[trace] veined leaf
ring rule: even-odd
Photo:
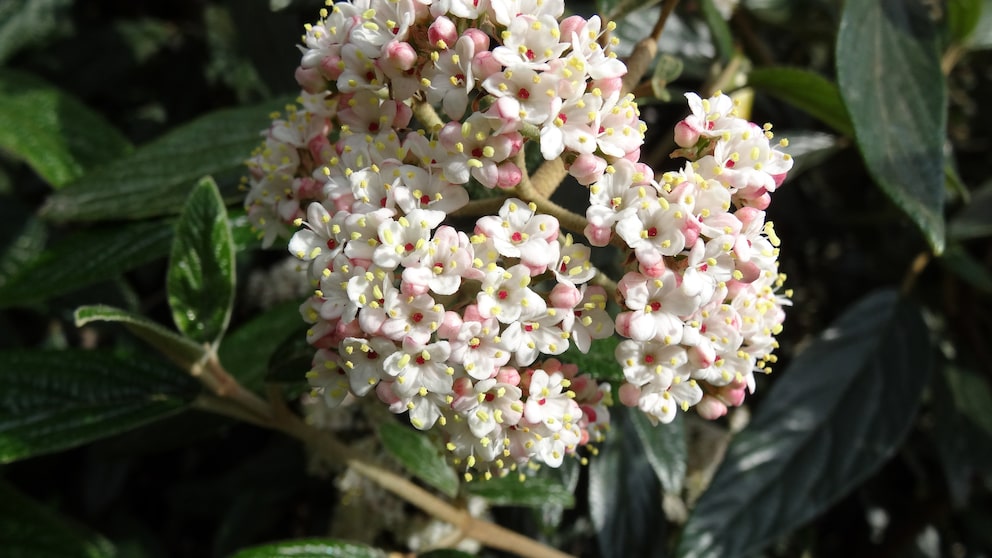
[[[68,293],[96,282],[113,279],[132,269],[166,255],[173,235],[172,225],[161,222],[141,222],[76,232],[39,253],[5,283],[0,283],[0,307],[28,304]]]
[[[218,355],[225,368],[242,384],[249,389],[256,390],[261,388],[273,356],[290,334],[304,325],[298,309],[299,304],[295,302],[288,302],[272,308],[234,330],[222,340],[218,349]],[[303,382],[310,365],[314,350],[310,349],[310,354],[303,368],[297,371],[297,375],[293,380]],[[304,332],[300,332],[300,339],[305,340]]]
[[[242,550],[231,556],[230,558],[278,558],[282,557],[305,558],[386,558],[386,552],[372,547],[331,539],[303,539],[299,540],[267,544]]]
[[[25,496],[0,480],[0,545],[6,558],[113,558],[116,554],[113,545],[101,536],[70,524],[56,513]]]
[[[243,166],[254,147],[262,142],[262,132],[268,124],[267,115],[284,104],[284,100],[245,108],[221,110],[179,127],[161,138],[136,150],[133,154],[100,168],[52,195],[41,210],[44,217],[57,221],[89,221],[109,219],[137,219],[178,213],[196,182],[205,175],[231,178],[243,175]]]
[[[676,555],[685,558],[752,555],[774,539],[807,522],[856,487],[888,460],[905,437],[915,416],[933,365],[927,329],[917,308],[900,299],[894,291],[880,291],[869,296],[844,313],[784,371],[757,410],[751,423],[733,438],[724,459],[686,524]]]
[[[202,361],[206,354],[206,348],[142,316],[133,314],[124,310],[102,305],[81,306],[75,312],[75,325],[79,327],[94,322],[119,322],[135,335],[154,347],[162,354],[174,362],[184,370],[189,370],[196,364]]]
[[[931,18],[924,3],[899,0],[845,1],[837,42],[836,58],[840,91],[852,120],[858,146],[870,174],[883,191],[912,219],[937,254],[942,252],[945,244],[944,203],[944,143],[947,115],[947,86],[940,66],[939,39],[935,23]]]
[[[71,448],[128,430],[182,410],[199,390],[199,384],[189,376],[173,367],[148,358],[125,358],[105,352],[76,350],[58,351],[0,351],[0,463],[7,463],[21,459]]]
[[[854,135],[853,125],[841,98],[837,85],[818,74],[804,69],[784,67],[755,68],[747,76],[749,86],[768,93],[804,111],[825,123],[839,133],[849,137]]]
[[[677,414],[675,420],[669,424],[652,425],[644,413],[637,411],[628,413],[632,427],[643,447],[645,455],[666,493],[671,494],[679,494],[682,489],[686,473],[688,452],[684,422],[681,414]]]
[[[42,41],[51,41],[55,37],[71,28],[71,24],[67,15],[74,0],[5,0],[0,6],[0,62],[4,62],[23,47]]]
[[[539,508],[549,504],[556,504],[568,509],[575,505],[574,497],[570,489],[555,479],[544,476],[530,476],[523,480],[517,475],[511,473],[505,476],[487,480],[483,479],[477,479],[464,485],[466,493],[485,498],[491,505],[502,506],[517,506]]]
[[[379,429],[379,437],[387,451],[412,474],[450,497],[457,495],[459,481],[457,476],[438,449],[423,432],[415,431],[394,422],[384,422]]]
[[[188,337],[204,343],[215,343],[222,337],[228,325],[233,305],[235,278],[234,246],[226,210],[215,182],[209,177],[200,181],[188,198],[176,229],[167,276],[168,298],[174,320],[179,330]]]
[[[132,150],[129,141],[102,117],[68,94],[38,78],[22,72],[0,68],[0,149],[10,152],[27,162],[45,181],[57,188],[81,177],[87,170],[120,157]]]

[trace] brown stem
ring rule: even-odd
[[[911,264],[904,278],[900,291],[903,296],[907,296],[912,290],[919,275],[926,269],[931,259],[931,254],[928,250],[918,254]]]
[[[630,92],[634,90],[654,60],[658,50],[658,43],[668,18],[680,0],[664,0],[659,16],[650,35],[638,42],[635,46],[632,54],[627,61],[627,73],[623,78],[623,92]]]

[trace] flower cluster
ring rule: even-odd
[[[676,408],[698,404],[703,415],[714,416],[740,402],[755,370],[769,362],[785,299],[778,295],[777,240],[762,211],[792,162],[769,144],[771,133],[735,116],[729,97],[689,98],[693,111],[675,130],[681,154],[693,161],[680,172],[664,174],[660,183],[639,159],[645,128],[632,97],[621,90],[626,66],[612,54],[611,24],[564,14],[564,0],[359,0],[329,5],[306,31],[297,80],[303,89],[299,103],[278,114],[249,162],[246,209],[266,245],[290,234],[289,251],[307,264],[314,292],[300,308],[316,353],[308,380],[327,405],[372,392],[395,413],[406,413],[416,429],[440,428],[454,459],[470,468],[500,472],[533,460],[555,466],[583,444],[600,439],[609,421],[610,387],[556,358],[572,346],[585,353],[595,340],[623,334],[617,355],[627,381],[620,392],[622,402],[638,405],[655,420],[671,421]],[[546,160],[562,159],[569,174],[588,188],[590,203],[584,234],[591,245],[623,244],[632,257],[615,294],[627,309],[614,318],[607,312],[608,295],[590,262],[591,249],[561,229],[559,218],[539,211],[523,165],[523,149],[532,141]],[[470,188],[503,191],[499,213],[478,218],[471,231],[458,229],[456,214],[470,204]]]

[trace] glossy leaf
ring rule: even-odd
[[[970,202],[954,215],[949,224],[949,236],[954,239],[961,240],[984,237],[992,235],[992,181],[989,181],[972,193]]]
[[[978,25],[981,19],[984,0],[947,0],[947,12],[948,30],[952,41],[959,42],[967,42]]]
[[[868,2],[852,1],[845,2],[837,40],[836,58],[840,91],[853,123],[858,146],[870,174],[883,191],[913,220],[936,253],[940,253],[945,245],[944,204],[944,141],[947,116],[947,88],[940,64],[939,39],[935,23],[931,18],[924,3],[899,0],[880,0]]]
[[[940,262],[949,270],[976,289],[987,294],[992,294],[992,275],[988,268],[971,256],[964,247],[956,243],[952,243],[940,258]]]
[[[4,62],[25,46],[42,41],[50,41],[62,31],[68,30],[71,25],[65,18],[74,0],[6,0],[0,4],[0,62]]]
[[[837,85],[820,75],[805,69],[786,67],[767,67],[753,69],[747,76],[749,86],[774,96],[806,112],[829,126],[838,133],[850,137],[854,135],[853,125],[841,98]]]
[[[983,0],[983,5],[979,21],[976,25],[968,42],[970,48],[977,49],[983,49],[992,48],[992,0]]]
[[[302,322],[296,302],[288,302],[272,308],[234,330],[222,340],[218,350],[220,360],[228,371],[241,383],[248,388],[254,390],[261,388],[269,369],[269,364],[277,350],[292,332],[298,332],[301,339],[305,339],[305,335],[299,331]],[[296,380],[302,381],[310,367],[308,358],[307,364],[298,373]],[[310,350],[311,358],[314,350]]]
[[[0,464],[43,454],[63,450],[126,431],[182,410],[199,390],[199,384],[187,375],[173,367],[148,358],[120,357],[106,352],[74,350],[58,351],[37,351],[20,350],[0,352]]]
[[[702,13],[708,27],[709,27],[713,42],[720,59],[725,63],[729,61],[734,53],[734,41],[728,23],[723,17],[715,5],[715,0],[700,0],[700,5]]]
[[[459,481],[457,476],[438,449],[425,434],[394,422],[384,422],[379,429],[379,437],[385,449],[391,455],[411,473],[421,480],[439,490],[450,498],[457,494]]]
[[[652,466],[644,456],[644,449],[631,421],[631,410],[625,407],[617,407],[611,411],[611,429],[598,455],[590,459],[588,496],[591,520],[596,531],[600,555],[606,558],[622,558],[636,556],[644,558],[665,556],[665,523],[662,508],[662,489]]]
[[[173,234],[172,225],[162,222],[141,222],[79,231],[67,236],[38,254],[5,284],[0,283],[0,307],[27,304],[66,294],[91,284],[117,278],[125,272],[167,255]]]
[[[0,481],[0,545],[6,558],[113,558],[117,555],[112,544],[101,536],[74,525],[62,518],[57,513],[20,493],[4,482]]]
[[[302,539],[298,540],[267,544],[242,550],[229,557],[232,558],[277,558],[282,557],[305,558],[386,558],[386,552],[372,547],[331,539]]]
[[[665,493],[679,494],[682,489],[686,473],[688,452],[684,422],[681,414],[676,415],[676,419],[672,423],[652,425],[643,412],[628,412],[631,426],[643,446],[645,456],[660,482]]]
[[[489,479],[478,478],[465,484],[465,492],[483,498],[492,505],[499,506],[515,506],[539,508],[549,504],[555,504],[569,509],[575,505],[574,496],[569,488],[565,487],[560,481],[549,476],[531,476],[523,478],[516,474],[511,473],[501,477],[496,477]]]
[[[174,362],[184,370],[190,370],[193,365],[203,360],[206,355],[206,348],[142,316],[134,314],[124,310],[102,305],[93,305],[78,308],[75,312],[75,326],[81,327],[87,324],[97,322],[117,322],[122,324],[135,335],[154,347],[162,354]]]
[[[82,176],[88,170],[98,165],[115,159],[131,151],[131,145],[123,135],[103,118],[70,95],[32,75],[0,67],[0,147],[28,163],[45,181],[55,187],[60,187]]]
[[[724,459],[690,517],[678,546],[677,557],[690,558],[753,554],[778,537],[807,522],[863,482],[888,460],[905,437],[915,417],[933,363],[927,330],[918,308],[900,299],[894,291],[875,292],[848,310],[784,370],[756,411],[751,423],[733,438]]]
[[[282,103],[269,102],[257,106],[217,111],[175,129],[166,135],[136,150],[133,154],[100,168],[49,197],[42,211],[44,217],[57,221],[89,221],[111,219],[135,219],[179,213],[193,186],[202,176],[211,175],[222,181],[226,176],[233,185],[237,177],[244,174],[244,163],[253,148],[262,142],[261,132],[268,124],[267,115]]]
[[[174,320],[180,332],[191,338],[204,343],[214,343],[223,335],[227,327],[233,306],[235,278],[234,246],[226,211],[215,182],[210,178],[205,178],[198,183],[186,203],[176,229],[167,276],[168,298]]]

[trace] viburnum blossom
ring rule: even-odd
[[[248,163],[246,209],[265,246],[287,237],[289,251],[306,264],[313,292],[299,307],[315,356],[308,376],[316,400],[331,406],[372,393],[418,430],[439,429],[453,461],[470,470],[500,474],[532,461],[556,467],[583,445],[604,439],[614,398],[610,385],[568,360],[617,334],[618,401],[645,412],[652,422],[669,422],[694,405],[704,418],[718,418],[755,388],[754,373],[768,371],[789,300],[777,262],[779,240],[764,211],[793,163],[769,129],[744,120],[730,96],[686,94],[690,114],[675,126],[676,155],[688,160],[679,170],[658,174],[639,159],[646,129],[634,98],[622,88],[627,66],[613,54],[615,24],[574,15],[565,18],[562,0],[358,0],[327,5],[316,23],[306,26],[296,78],[303,90],[299,101],[277,115]],[[524,163],[527,146],[547,160],[560,159],[589,204],[584,217],[566,214],[532,186]],[[592,248],[612,245],[627,257],[616,284],[595,270]],[[503,200],[471,199],[487,189]]]

